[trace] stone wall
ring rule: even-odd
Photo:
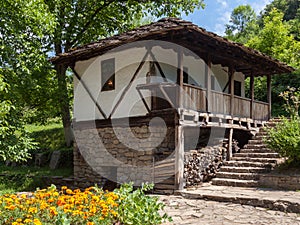
[[[259,182],[260,186],[273,188],[275,189],[294,190],[300,190],[300,175],[294,175],[276,174],[263,174],[259,176],[261,177],[260,178]]]
[[[83,183],[87,186],[103,182],[103,177],[118,183],[121,183],[133,181],[137,186],[145,182],[154,182],[153,171],[153,167],[154,163],[170,156],[175,151],[175,134],[174,115],[170,114],[168,119],[169,123],[167,122],[163,123],[159,120],[155,122],[152,117],[137,118],[135,122],[130,124],[130,126],[124,126],[124,123],[101,124],[101,126],[89,127],[77,126],[74,131],[76,142],[74,149],[74,177],[76,178],[78,186],[84,186],[79,183]]]

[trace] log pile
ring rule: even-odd
[[[185,153],[185,157],[184,176],[186,183],[186,187],[194,186],[199,184],[203,182],[207,182],[216,176],[216,172],[219,170],[223,163],[223,160],[226,156],[226,148],[221,145],[215,146],[210,146],[197,150],[191,150]]]

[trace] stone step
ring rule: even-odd
[[[242,161],[225,161],[224,164],[224,166],[237,167],[258,167],[270,169],[272,168],[272,164],[270,164],[259,162]]]
[[[248,153],[243,152],[239,153],[235,153],[234,156],[234,157],[238,157],[253,158],[278,158],[280,157],[278,153],[274,153],[270,152],[266,153],[258,153],[256,152],[252,153]]]
[[[262,141],[268,137],[267,135],[263,135],[259,136],[255,135],[257,136],[252,137],[252,140],[261,140]]]
[[[259,184],[259,182],[254,180],[245,180],[227,179],[219,178],[215,178],[212,180],[212,184],[214,185],[225,186],[244,187],[257,187]]]
[[[250,166],[248,167],[229,166],[222,166],[220,171],[223,172],[227,172],[244,173],[262,173],[270,171],[270,169],[269,168],[261,167]]]
[[[273,164],[277,164],[278,160],[278,158],[260,158],[244,157],[232,157],[232,159],[230,160],[235,161],[244,161],[255,162],[268,163]]]
[[[265,148],[268,146],[265,144],[246,144],[244,147],[244,149],[248,149],[261,148]]]
[[[251,139],[253,140],[249,140],[248,143],[249,144],[265,144],[262,139]]]
[[[274,153],[274,151],[268,148],[260,148],[258,149],[242,149],[241,148],[240,153]]]
[[[262,136],[266,136],[269,134],[265,131],[259,131],[256,135],[256,137]]]
[[[216,177],[219,178],[233,179],[242,180],[259,180],[259,174],[255,173],[244,173],[228,172],[217,172]]]

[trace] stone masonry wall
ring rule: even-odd
[[[152,124],[150,128],[146,125],[137,123],[129,127],[117,126],[113,126],[94,128],[75,129],[76,144],[74,148],[74,176],[78,186],[82,186],[83,182],[86,186],[102,182],[103,177],[118,183],[122,183],[132,181],[137,185],[147,182],[154,182],[153,171],[153,163],[172,154],[175,148],[175,126],[171,125]]]
[[[264,174],[260,175],[260,179],[259,182],[260,186],[266,187],[270,187],[276,189],[295,190],[300,190],[300,175],[288,175],[278,174],[274,174],[270,173],[272,174]]]

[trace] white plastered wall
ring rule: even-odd
[[[88,60],[76,62],[75,70],[81,78],[106,115],[108,117],[123,92],[124,88],[128,85],[130,81],[147,51],[145,48],[135,48],[121,51],[117,53],[108,53],[104,55],[92,58]],[[149,62],[154,60],[149,55],[146,59],[145,63],[139,72],[135,81],[127,93],[112,117],[117,118],[146,115],[147,111],[136,89],[136,85],[146,83],[146,75],[149,70]],[[99,119],[103,119],[103,117],[87,92],[79,82],[75,76],[74,78],[74,118],[78,121],[82,121]],[[178,62],[177,53],[172,50],[159,47],[153,47],[152,51],[160,65],[169,82],[176,82],[177,76],[177,70]],[[205,64],[203,60],[197,57],[189,56],[184,55],[183,62],[183,66],[188,69],[189,79],[189,83],[196,86],[205,87]],[[115,90],[101,92],[102,83],[101,78],[101,61],[111,58],[115,58]],[[215,90],[222,92],[228,81],[227,67],[221,67],[221,65],[212,65],[210,73],[216,77]],[[245,97],[244,76],[242,73],[234,73],[234,79],[242,83],[242,97]],[[150,91],[143,91],[144,96],[150,96]],[[158,69],[156,67],[156,76],[160,77]],[[145,99],[150,107],[150,98]],[[224,92],[228,93],[228,86]]]

